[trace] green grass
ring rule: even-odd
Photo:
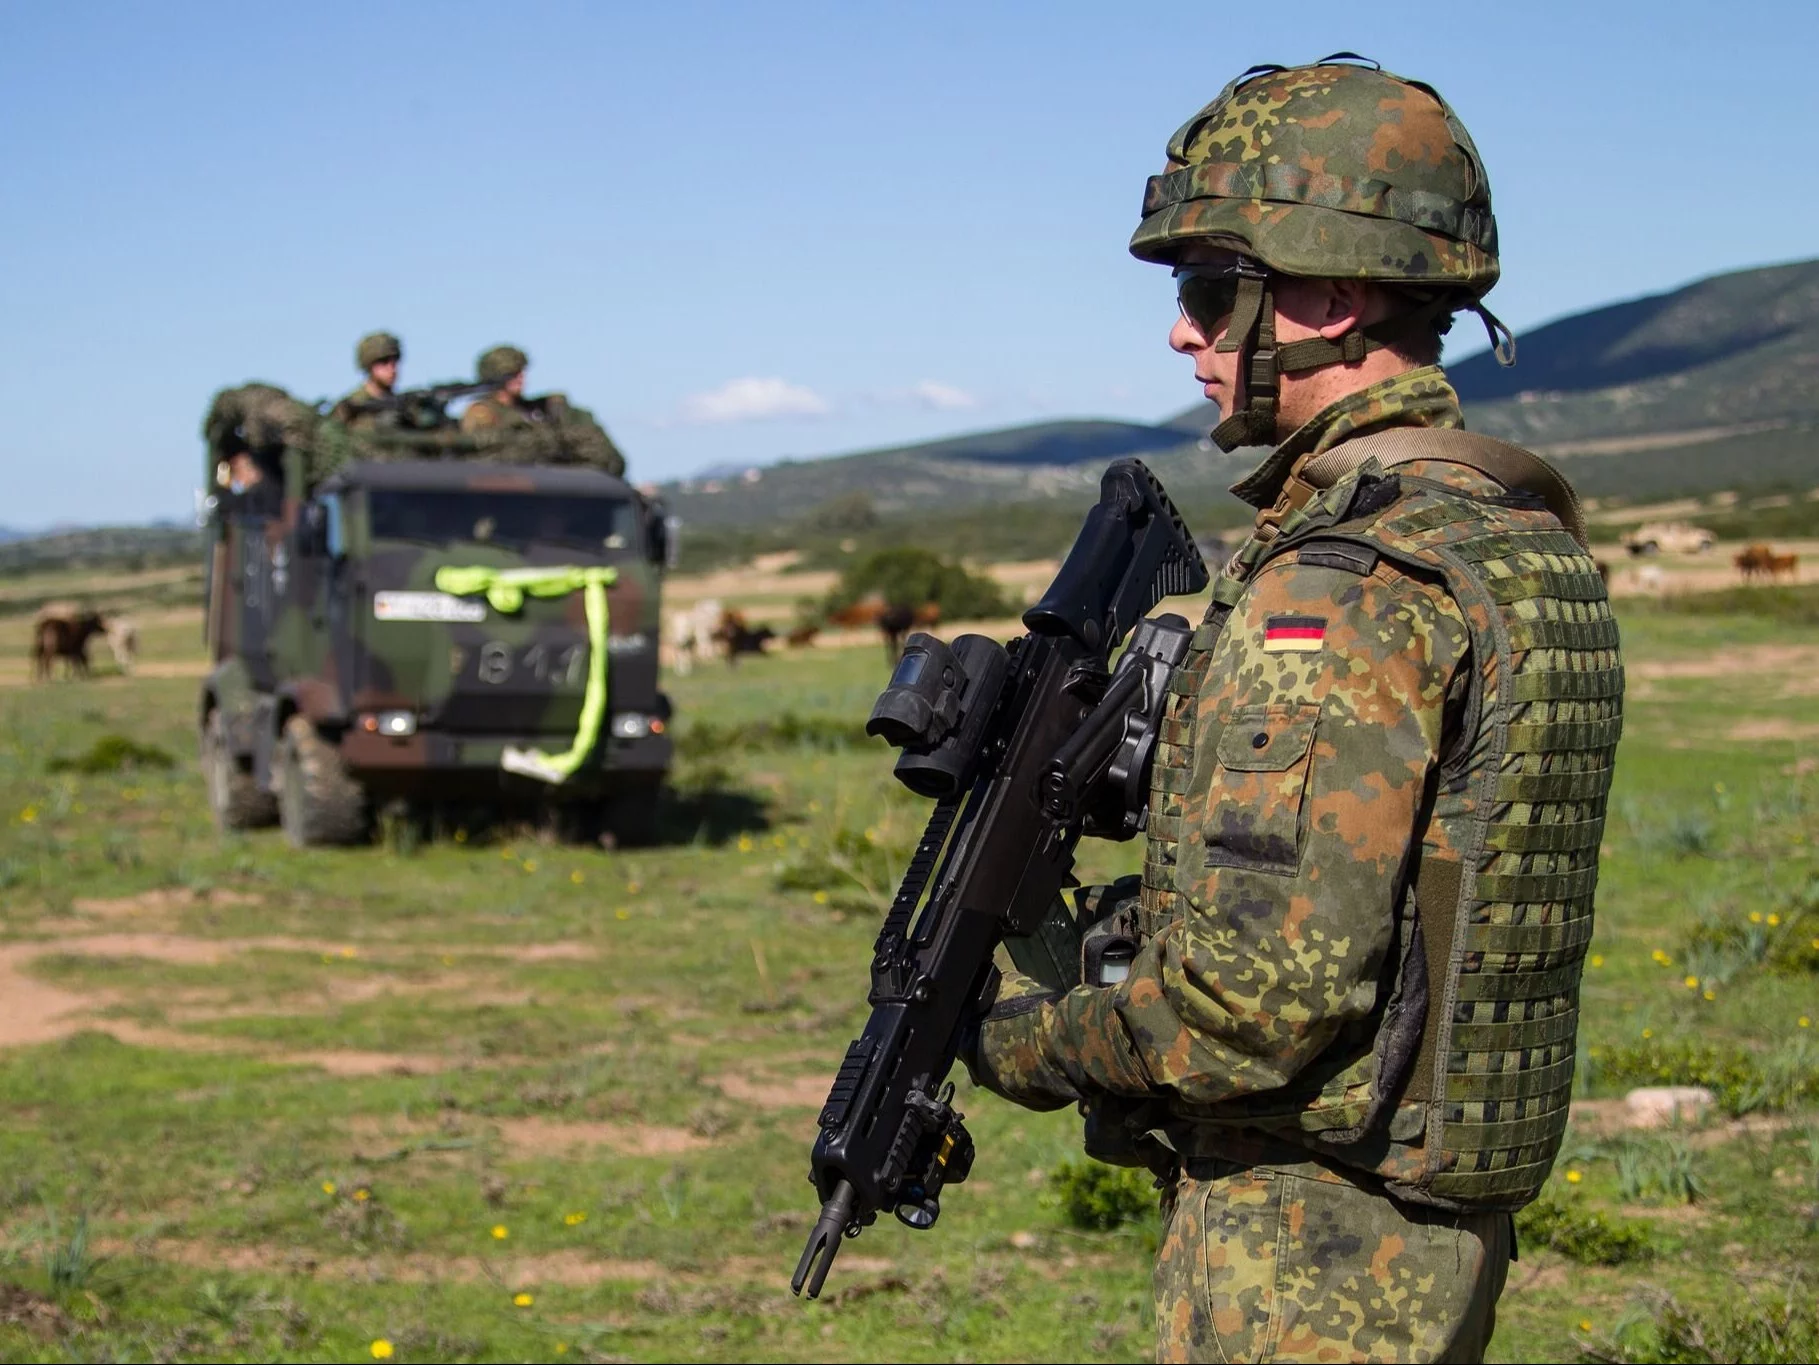
[[[294,853],[274,831],[222,840],[209,827],[192,763],[193,679],[151,677],[0,691],[0,987],[29,992],[45,1035],[0,1054],[0,1355],[8,1359],[367,1359],[382,1339],[398,1359],[1126,1359],[1150,1355],[1148,1179],[1083,1166],[1076,1116],[1026,1114],[961,1085],[980,1158],[928,1235],[882,1221],[845,1249],[822,1304],[795,1302],[786,1285],[815,1210],[805,1171],[815,1109],[847,1040],[861,1027],[874,917],[922,815],[860,728],[885,672],[876,648],[777,656],[675,679],[683,754],[664,847],[620,853],[556,846],[515,828],[403,847]],[[1578,1124],[1547,1196],[1553,1224],[1525,1242],[1501,1308],[1493,1359],[1572,1359],[1580,1343],[1622,1343],[1633,1359],[1685,1337],[1660,1293],[1719,1330],[1740,1270],[1764,1293],[1819,1250],[1819,1109],[1810,1090],[1819,1031],[1819,979],[1798,948],[1817,901],[1819,696],[1795,674],[1673,667],[1767,644],[1819,644],[1819,629],[1797,618],[1626,605],[1621,617],[1634,676],[1585,995],[1581,1089],[1594,1108],[1670,1064],[1731,1066],[1740,1078],[1721,1115],[1679,1134],[1631,1135]],[[51,769],[112,734],[183,757],[175,768]],[[1138,845],[1091,845],[1081,873],[1095,881],[1137,869]],[[150,632],[150,661],[187,658],[193,627],[172,621]],[[1617,1265],[1592,1231],[1641,1239]],[[1743,1099],[1755,1083],[1783,1087],[1774,1102]]]

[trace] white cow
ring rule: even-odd
[[[697,658],[704,659],[711,657],[715,646],[714,635],[720,625],[724,612],[723,604],[716,598],[706,598],[698,601],[689,609],[672,613],[666,627],[672,667],[677,674],[685,675],[691,672]]]
[[[122,673],[130,673],[135,663],[138,649],[138,638],[136,624],[129,618],[121,616],[107,618],[105,631],[106,639],[117,665]]]

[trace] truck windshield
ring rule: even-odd
[[[375,541],[402,540],[433,544],[490,543],[520,547],[536,544],[560,545],[597,554],[635,549],[639,528],[633,508],[624,499],[465,491],[374,489],[368,493],[372,537]]]

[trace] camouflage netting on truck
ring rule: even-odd
[[[305,485],[311,487],[350,462],[449,458],[544,466],[584,465],[623,474],[624,458],[592,414],[555,393],[531,399],[525,405],[531,421],[472,433],[462,433],[433,389],[402,393],[379,410],[378,421],[351,426],[325,415],[272,384],[252,383],[217,392],[201,425],[206,447],[205,481],[211,486],[228,481],[223,469],[237,456],[248,456],[267,480],[282,481],[285,454],[293,451],[301,457]]]

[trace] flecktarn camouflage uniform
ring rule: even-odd
[[[1456,398],[1439,368],[1426,366],[1345,396],[1302,426],[1235,490],[1260,509],[1255,531],[1216,583],[1214,603],[1173,683],[1153,770],[1145,868],[1128,915],[1143,945],[1124,982],[1060,994],[1010,973],[971,1060],[981,1082],[1032,1108],[1082,1102],[1093,1154],[1162,1172],[1166,1224],[1155,1270],[1160,1360],[1476,1360],[1485,1351],[1510,1252],[1510,1213],[1539,1189],[1565,1131],[1577,1003],[1622,691],[1616,632],[1593,562],[1542,499],[1446,458],[1368,460],[1319,488],[1296,480],[1330,452],[1392,432],[1466,440]],[[1296,109],[1318,135],[1418,94],[1412,125],[1446,128],[1423,89],[1357,67],[1327,65],[1266,74],[1226,91],[1267,115],[1244,123],[1250,151],[1270,145],[1268,109]],[[1243,168],[1199,173],[1212,202],[1161,205],[1154,181],[1134,250],[1164,260],[1169,218],[1222,237],[1277,210],[1269,198],[1220,197]],[[1439,251],[1412,266],[1404,222],[1365,224],[1385,268],[1481,294],[1496,266]],[[1369,200],[1420,217],[1447,205],[1272,171],[1277,190],[1347,197],[1338,224]],[[1334,233],[1301,198],[1283,211],[1297,234]],[[1275,146],[1290,169],[1309,145],[1277,126]],[[1379,137],[1367,156],[1407,166],[1417,158]],[[1483,188],[1475,155],[1454,196]],[[1267,231],[1239,243],[1268,263]],[[1461,130],[1427,159],[1442,164],[1464,139]],[[1347,167],[1335,154],[1323,175],[1345,182]]]

